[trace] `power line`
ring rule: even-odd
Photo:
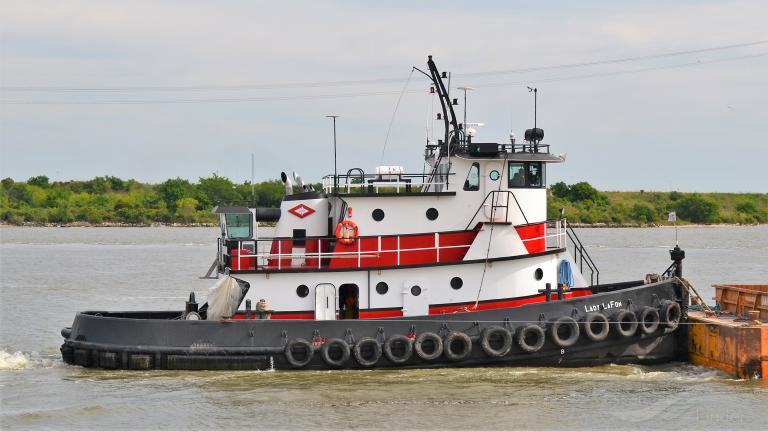
[[[188,91],[221,91],[260,90],[300,88],[332,87],[392,83],[399,83],[403,82],[402,78],[380,78],[375,79],[306,82],[259,84],[226,85],[170,86],[120,86],[98,87],[69,87],[47,86],[0,86],[0,90],[8,92],[57,92],[66,93],[89,92],[165,92]],[[768,39],[749,42],[697,49],[693,49],[640,56],[543,66],[483,72],[453,73],[457,77],[466,77],[513,74],[550,70],[576,68],[630,62],[653,59],[689,55],[701,53],[749,47],[768,43]]]
[[[8,105],[129,105],[162,104],[220,103],[232,103],[278,101],[329,99],[390,95],[406,93],[422,93],[422,90],[411,90],[403,92],[393,91],[363,92],[313,95],[273,96],[250,98],[219,98],[136,100],[107,100],[85,101],[26,101],[22,100],[2,101],[0,103]],[[680,68],[732,61],[749,59],[768,56],[768,51],[756,54],[725,58],[699,61],[670,65],[666,65],[635,69],[558,77],[511,82],[497,82],[482,84],[474,84],[477,90],[506,86],[523,85],[534,83],[553,82],[622,75],[668,69]]]

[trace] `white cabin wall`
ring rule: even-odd
[[[535,295],[549,283],[555,291],[557,282],[557,266],[561,254],[549,255],[519,259],[468,264],[366,271],[240,274],[235,277],[249,282],[251,286],[246,297],[255,305],[259,299],[266,299],[272,309],[283,311],[305,311],[314,310],[314,299],[315,287],[322,283],[331,283],[337,288],[346,283],[356,284],[359,289],[359,303],[361,309],[376,308],[403,308],[405,291],[415,284],[420,286],[432,305],[451,303],[474,302],[483,279],[479,301]],[[303,284],[309,288],[309,296],[302,298],[297,295],[297,287]],[[464,285],[456,291],[450,284],[452,277],[461,277]],[[387,282],[388,292],[382,295],[376,292],[376,283]],[[535,280],[535,270],[542,268],[543,279]]]

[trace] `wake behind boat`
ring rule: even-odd
[[[408,174],[399,166],[377,167],[372,175],[357,168],[323,177],[322,190],[315,190],[298,176],[281,175],[286,191],[279,208],[216,207],[221,223],[217,257],[209,272],[222,280],[203,306],[198,307],[192,294],[183,311],[135,312],[78,312],[71,328],[63,329],[62,357],[68,364],[111,369],[315,369],[541,365],[582,366],[609,363],[656,363],[686,358],[684,321],[689,297],[681,278],[684,253],[678,248],[670,251],[674,263],[661,275],[649,275],[642,280],[600,285],[598,268],[564,218],[547,220],[547,166],[565,161],[542,142],[544,131],[536,127],[526,131],[524,142],[494,143],[474,141],[475,131],[458,122],[443,78],[430,56],[426,74],[440,103],[444,132],[442,139],[426,142],[425,161],[430,169],[424,174]],[[259,222],[276,222],[273,237],[259,236]]]

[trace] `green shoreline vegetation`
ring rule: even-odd
[[[205,225],[217,223],[217,217],[210,212],[214,205],[248,205],[262,207],[278,207],[283,195],[284,187],[278,179],[254,184],[247,183],[237,184],[224,177],[214,174],[195,183],[179,178],[167,180],[159,184],[150,184],[108,176],[82,181],[53,182],[46,176],[35,176],[21,183],[7,177],[0,182],[0,223],[11,225],[141,225],[158,224]],[[668,225],[667,218],[668,212],[675,211],[680,225],[691,224],[756,224],[768,222],[768,194],[752,193],[699,193],[669,192],[599,192],[586,181],[569,185],[559,182],[549,186],[548,217],[557,218],[563,208],[568,222],[585,225],[612,226],[641,226]]]

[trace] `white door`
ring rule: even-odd
[[[427,293],[427,287],[421,282],[405,281],[402,293],[403,297],[403,316],[425,316],[429,314],[429,297]]]
[[[315,312],[315,320],[336,320],[338,300],[335,285],[325,283],[316,285]]]
[[[493,162],[489,162],[483,166],[485,171],[484,176],[485,180],[483,193],[485,193],[487,198],[484,204],[484,212],[488,221],[502,222],[506,220],[507,205],[508,197],[507,188],[505,182],[504,168],[503,164]]]

